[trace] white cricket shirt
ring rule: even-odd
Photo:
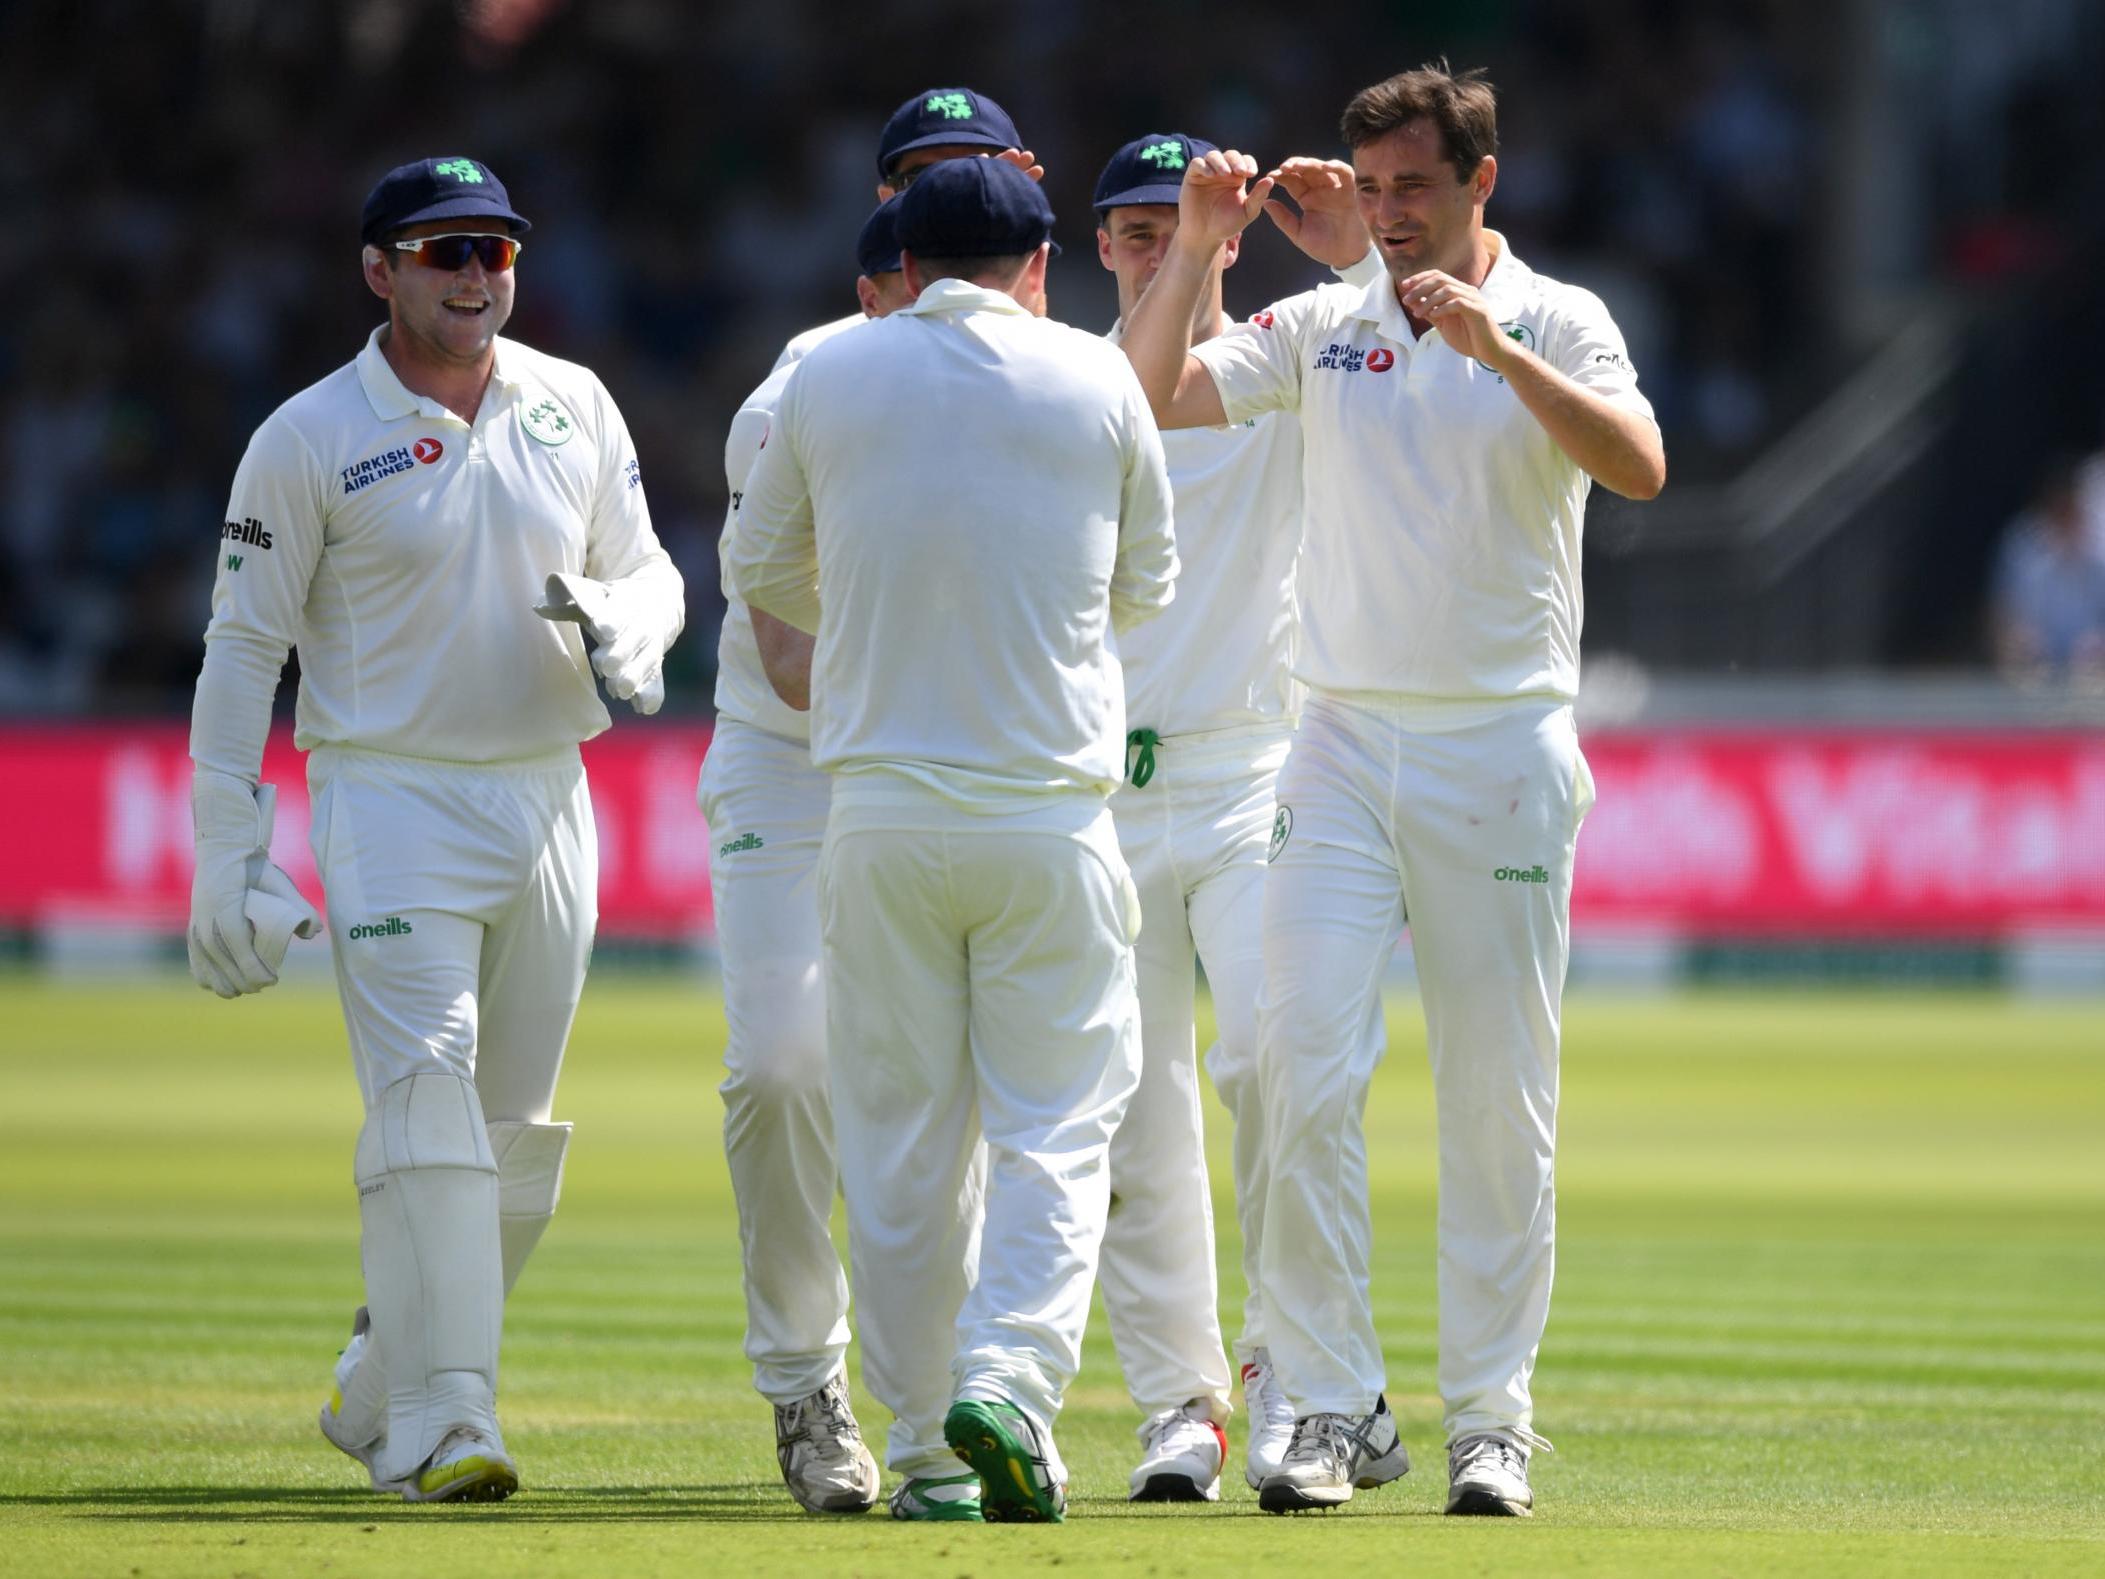
[[[805,331],[788,342],[767,378],[741,404],[727,433],[724,462],[729,504],[719,544],[721,582],[726,608],[719,640],[715,706],[718,713],[789,740],[810,741],[810,716],[783,703],[767,679],[745,601],[738,595],[723,556],[753,462],[766,442],[779,393],[799,361],[814,347],[868,321],[858,313]]]
[[[258,772],[272,695],[289,645],[300,649],[297,745],[339,744],[425,758],[474,762],[530,757],[573,746],[609,727],[578,626],[537,617],[547,575],[557,570],[647,587],[672,630],[681,623],[682,581],[652,531],[631,439],[610,395],[589,370],[499,337],[493,375],[473,423],[406,389],[380,352],[378,330],[353,361],[286,402],[256,431],[233,482],[193,718],[192,755],[200,763],[253,780]]]
[[[849,776],[876,769],[904,775],[967,809],[999,808],[1031,794],[1083,790],[1106,794],[1124,777],[1124,677],[1109,634],[1167,606],[1178,567],[1160,438],[1129,362],[1103,339],[1033,315],[1005,294],[948,278],[931,284],[915,304],[815,349],[781,391],[773,431],[750,475],[725,558],[747,601],[815,635],[811,747],[818,767]]]
[[[1416,339],[1386,275],[1364,288],[1331,284],[1285,300],[1192,351],[1210,371],[1231,421],[1273,410],[1298,411],[1304,443],[1304,533],[1299,575],[1301,624],[1295,672],[1317,690],[1440,700],[1500,701],[1525,696],[1576,697],[1582,612],[1579,541],[1590,479],[1555,443],[1499,376],[1449,348],[1437,330]],[[1489,231],[1497,256],[1481,289],[1504,327],[1563,374],[1621,406],[1651,417],[1619,330],[1593,293],[1537,275]]]
[[[1119,655],[1125,671],[1128,726],[1168,736],[1277,722],[1285,726],[1299,713],[1299,688],[1292,676],[1295,564],[1301,537],[1301,434],[1291,417],[1274,411],[1219,427],[1166,431],[1161,436],[1173,496],[1180,570],[1174,604],[1159,617],[1119,638]],[[1122,323],[1106,337],[1117,344]]]

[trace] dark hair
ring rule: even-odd
[[[1026,254],[943,258],[913,254],[925,284],[947,276],[973,283],[1012,282],[1036,254],[1036,248]]]
[[[1349,149],[1356,150],[1420,119],[1430,121],[1440,133],[1443,153],[1463,181],[1473,175],[1483,158],[1497,153],[1496,92],[1483,69],[1476,68],[1454,75],[1444,58],[1362,89],[1348,104],[1341,119],[1341,133]]]

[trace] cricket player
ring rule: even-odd
[[[596,838],[578,746],[610,724],[592,676],[643,712],[662,699],[661,658],[683,623],[683,585],[652,531],[629,434],[607,391],[590,371],[503,338],[526,224],[487,165],[460,157],[421,160],[389,172],[366,199],[361,225],[364,279],[389,312],[356,359],[282,405],[254,435],[234,482],[190,735],[197,855],[189,942],[196,979],[224,997],[270,986],[287,943],[285,882],[267,863],[272,787],[257,783],[274,692],[289,646],[301,655],[296,743],[309,753],[313,851],[326,891],[333,958],[366,1117],[354,1154],[366,1299],[320,1420],[327,1439],[368,1467],[373,1486],[413,1501],[502,1499],[519,1484],[494,1412],[502,1304],[555,1209],[570,1125],[551,1121],[553,1093],[596,927]]]
[[[1175,238],[1123,341],[1165,426],[1217,424],[1275,410],[1299,413],[1307,487],[1298,672],[1311,691],[1282,776],[1266,891],[1259,1043],[1271,1165],[1261,1256],[1266,1328],[1277,1374],[1298,1415],[1285,1463],[1259,1487],[1269,1511],[1332,1506],[1406,1472],[1367,1294],[1371,1234],[1363,1121],[1367,1085],[1385,1047],[1380,983],[1400,925],[1410,923],[1427,1019],[1439,1125],[1440,1382],[1449,1452],[1449,1513],[1530,1512],[1531,1375],[1550,1299],[1559,1022],[1574,841],[1593,789],[1573,728],[1581,606],[1579,536],[1590,483],[1649,499],[1664,485],[1664,449],[1615,324],[1592,294],[1533,273],[1483,219],[1497,174],[1495,96],[1482,75],[1428,67],[1375,84],[1352,99],[1342,124],[1353,161],[1323,190],[1306,173],[1290,229],[1328,233],[1346,224],[1346,181],[1387,276],[1364,291],[1332,285],[1278,303],[1252,323],[1191,348],[1188,325],[1219,248],[1264,207],[1280,176],[1231,151],[1192,161]]]
[[[783,390],[726,555],[747,601],[817,636],[812,675],[813,760],[835,778],[820,874],[832,1095],[868,1386],[895,1416],[888,1447],[898,1517],[1060,1520],[1066,1488],[1051,1429],[1076,1366],[1108,1204],[1107,1149],[1138,1075],[1139,1027],[1131,958],[1139,911],[1106,801],[1122,774],[1124,696],[1111,634],[1168,604],[1176,563],[1160,443],[1131,370],[1104,341],[1037,316],[1053,216],[1036,183],[998,160],[956,160],[924,173],[901,201],[897,233],[913,305],[812,351]],[[990,1154],[982,1233],[960,1200],[976,1139]],[[979,1478],[979,1509],[931,1498],[955,1473],[954,1454]]]
[[[1258,1078],[1255,1005],[1261,969],[1262,881],[1274,817],[1274,787],[1301,700],[1290,670],[1302,489],[1300,428],[1285,414],[1267,413],[1233,424],[1164,434],[1182,570],[1173,607],[1121,639],[1128,719],[1128,779],[1111,801],[1120,841],[1140,896],[1144,927],[1135,953],[1143,1032],[1142,1078],[1112,1145],[1113,1203],[1100,1266],[1105,1305],[1129,1387],[1146,1416],[1129,1491],[1134,1500],[1217,1500],[1230,1386],[1218,1321],[1214,1236],[1196,1067],[1194,951],[1207,969],[1219,1033],[1206,1065],[1235,1122],[1234,1171],[1247,1294],[1236,1348],[1250,1419],[1244,1475],[1253,1489],[1282,1462],[1294,1416],[1272,1376],[1257,1275],[1265,1190],[1265,1130]],[[1094,193],[1099,260],[1117,277],[1122,329],[1159,269],[1176,230],[1183,171],[1216,145],[1181,133],[1153,133],[1124,144],[1105,166]],[[1221,245],[1190,320],[1192,343],[1204,343],[1231,327],[1222,307],[1222,272],[1237,260],[1239,235]],[[1341,237],[1343,273],[1364,283],[1383,272],[1357,227]]]
[[[876,1501],[880,1475],[853,1415],[845,1380],[848,1288],[827,1226],[837,1182],[827,1085],[816,870],[830,796],[830,777],[811,764],[807,715],[811,637],[745,604],[726,573],[715,704],[719,718],[697,792],[715,850],[711,876],[727,1025],[724,1142],[738,1210],[748,1323],[745,1346],[758,1390],[773,1406],[779,1466],[792,1497],[810,1512],[860,1513]],[[726,539],[782,385],[802,357],[836,335],[910,301],[900,273],[887,205],[923,170],[951,158],[991,156],[1042,176],[1001,105],[970,88],[931,88],[906,100],[887,121],[877,147],[879,207],[859,241],[859,312],[796,335],[734,419],[724,455],[729,502]]]
[[[808,702],[811,637],[744,604],[726,568],[716,701],[718,720],[699,783],[699,802],[716,849],[711,871],[727,1026],[724,1138],[739,1214],[748,1322],[746,1349],[758,1388],[774,1405],[779,1466],[793,1498],[810,1512],[860,1513],[875,1505],[880,1474],[852,1413],[843,1361],[848,1338],[848,1288],[827,1225],[838,1182],[827,1080],[816,872],[830,796],[830,779],[810,761]],[[720,549],[728,544],[752,464],[766,440],[780,393],[802,359],[782,360],[735,414],[724,450],[729,505]],[[880,204],[858,237],[858,297],[869,319],[909,304],[894,231],[898,199]]]

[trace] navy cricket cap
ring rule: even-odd
[[[1190,163],[1207,152],[1216,151],[1216,144],[1179,133],[1145,135],[1121,147],[1112,157],[1097,181],[1092,206],[1097,209],[1148,204],[1177,204],[1184,175]]]
[[[361,217],[360,238],[363,243],[374,243],[392,231],[423,221],[459,218],[499,219],[505,221],[515,236],[531,229],[530,223],[512,209],[505,188],[488,166],[467,157],[427,158],[395,168],[382,177],[366,199]]]
[[[1023,146],[1008,112],[992,99],[965,88],[932,88],[906,101],[889,118],[879,139],[877,161],[880,178],[889,180],[894,162],[907,151],[931,146],[956,145],[983,147],[996,151]]]
[[[1034,252],[1049,239],[1055,217],[1038,183],[1010,162],[990,159],[962,159],[943,162],[924,173],[900,196],[896,232],[899,246],[920,256],[947,259],[1016,256]]]
[[[859,271],[864,277],[901,270],[902,264],[896,230],[897,216],[905,194],[899,194],[878,206],[865,223],[857,239],[856,254]]]

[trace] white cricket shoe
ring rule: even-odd
[[[352,1337],[340,1354],[334,1369],[334,1387],[319,1413],[320,1431],[330,1443],[365,1467],[374,1490],[393,1490],[374,1473],[374,1464],[387,1439],[387,1395],[378,1364],[362,1365],[370,1349],[370,1322],[367,1309],[362,1306],[355,1312]]]
[[[774,1406],[778,1458],[785,1483],[796,1502],[809,1512],[855,1514],[867,1512],[879,1499],[880,1471],[863,1439],[851,1408],[845,1371],[837,1371],[819,1390],[793,1403]]]
[[[1258,1347],[1241,1369],[1249,1436],[1246,1453],[1245,1478],[1251,1490],[1259,1490],[1265,1477],[1280,1470],[1293,1435],[1294,1411],[1273,1370],[1267,1347]]]
[[[498,1437],[474,1427],[456,1427],[445,1435],[420,1469],[401,1484],[401,1496],[407,1502],[502,1501],[519,1489],[516,1469]]]
[[[1403,1476],[1410,1469],[1408,1454],[1399,1438],[1384,1396],[1371,1414],[1362,1417],[1338,1413],[1320,1413],[1296,1419],[1293,1437],[1280,1469],[1266,1476],[1259,1489],[1261,1508],[1274,1513],[1333,1508],[1350,1500],[1355,1489],[1371,1489]]]
[[[1513,1517],[1529,1517],[1532,1513],[1532,1494],[1527,1475],[1528,1450],[1498,1435],[1482,1434],[1464,1437],[1449,1447],[1449,1499],[1445,1510],[1447,1514]]]
[[[1143,1445],[1143,1458],[1130,1477],[1130,1500],[1137,1502],[1211,1502],[1219,1499],[1219,1479],[1226,1452],[1225,1434],[1213,1419],[1209,1400],[1195,1398],[1182,1406],[1157,1413],[1142,1424],[1136,1432]]]

